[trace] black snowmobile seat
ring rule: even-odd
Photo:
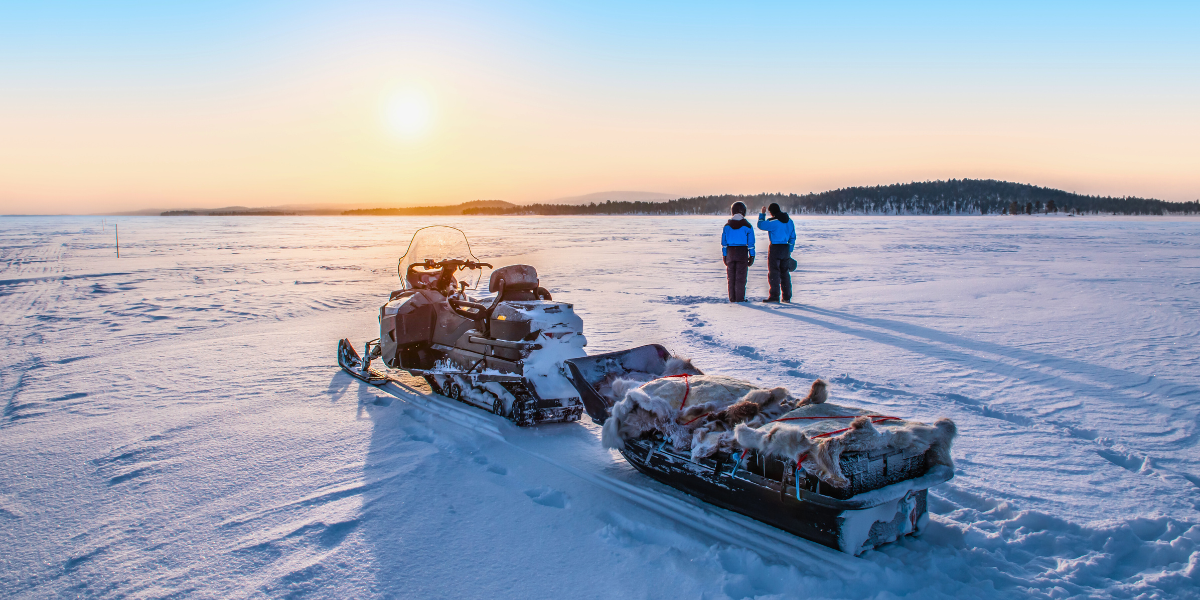
[[[491,275],[489,282],[489,289],[498,293],[493,305],[494,306],[503,301],[529,301],[538,299],[539,280],[535,267],[528,265],[511,265],[494,270]]]
[[[524,301],[551,300],[552,296],[548,291],[539,286],[539,280],[535,267],[528,265],[511,265],[494,270],[489,281],[489,290],[497,294],[490,306],[470,318],[484,321],[484,331],[490,335],[490,320],[492,314],[502,302],[511,301]]]

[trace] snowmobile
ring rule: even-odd
[[[361,355],[346,338],[338,343],[339,364],[348,373],[370,384],[381,385],[389,380],[387,373],[371,366],[373,360],[382,360],[384,365],[424,378],[435,392],[505,417],[522,426],[580,420],[584,409],[577,392],[565,376],[562,360],[585,356],[581,318],[575,314],[572,304],[554,301],[550,292],[542,287],[534,266],[516,264],[496,269],[473,256],[465,233],[447,225],[419,229],[396,267],[403,288],[391,292],[379,311],[380,337],[367,342]],[[489,297],[475,294],[485,269],[492,269],[488,284]]]
[[[921,530],[928,521],[927,488],[952,479],[954,467],[931,460],[928,453],[915,453],[889,448],[868,452],[843,452],[837,462],[850,485],[835,487],[803,468],[801,461],[786,460],[751,449],[718,452],[696,461],[689,452],[675,451],[662,431],[653,431],[625,441],[619,452],[637,471],[707,502],[747,516],[815,542],[853,555]],[[664,373],[673,356],[661,345],[648,345],[628,350],[566,360],[571,379],[593,421],[603,424],[609,419],[615,400],[608,386],[617,378],[632,374],[646,380],[654,376],[687,378],[702,373],[688,363],[688,371]]]

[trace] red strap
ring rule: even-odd
[[[835,419],[853,419],[861,416],[879,420],[874,422],[878,422],[890,420],[900,420],[899,417],[880,415],[849,415],[841,416],[835,415],[833,416],[808,416],[784,418],[775,419],[773,422],[778,422],[798,420],[812,420]]]
[[[680,377],[684,378],[685,384],[685,392],[680,408],[681,417],[684,411],[684,407],[690,395],[690,374],[682,374],[680,375],[676,375],[664,377],[665,378],[676,378]],[[696,418],[686,424],[685,425],[695,422]]]
[[[811,436],[812,439],[826,437],[849,431],[852,427],[848,427],[833,431]],[[881,417],[883,418],[873,419],[871,423],[879,423],[888,420],[899,420],[899,417]]]
[[[680,374],[661,377],[658,379],[675,378],[684,378],[685,384],[685,393],[680,408],[680,416],[682,416],[684,412],[684,408],[690,395],[690,374]],[[705,413],[683,424],[685,427],[712,413]]]
[[[812,436],[811,439],[827,437],[846,432],[852,428],[848,427]],[[874,415],[864,415],[872,417],[872,423],[877,423],[889,420],[901,420],[897,417]],[[797,417],[789,419],[778,419],[781,420],[817,419],[824,418],[853,418],[849,416],[840,416],[838,417]],[[802,463],[807,457],[809,453],[804,453],[797,459],[796,468],[799,469]]]
[[[796,468],[797,470],[801,469],[801,463],[808,457],[808,453],[804,453],[798,458],[796,464]]]

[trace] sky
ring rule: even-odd
[[[12,2],[0,0],[0,214],[95,213],[138,209],[332,203],[380,206],[447,204],[480,199],[534,202],[611,190],[637,190],[682,195],[773,192],[806,193],[842,187],[953,178],[999,178],[1085,193],[1185,201],[1200,197],[1200,2],[846,2],[538,2],[400,1]]]

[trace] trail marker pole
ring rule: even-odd
[[[118,226],[114,223],[114,229],[116,249],[116,255],[119,259],[119,231]]]

